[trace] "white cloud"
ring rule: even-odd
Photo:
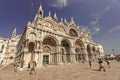
[[[95,26],[96,26],[100,18],[98,16],[97,18],[96,16],[95,21],[91,21],[90,24],[90,25]]]
[[[108,5],[102,9],[103,10],[96,12],[98,13],[94,13],[90,16],[96,20],[92,20],[90,23],[92,36],[93,35],[94,35],[100,31],[101,29],[99,23],[99,22],[101,18],[102,17],[109,11],[118,0],[110,0],[110,1],[109,5]],[[97,0],[91,0],[91,3],[96,3]],[[112,31],[112,30],[111,29],[111,31]]]
[[[60,9],[67,6],[68,4],[68,0],[50,0],[49,3],[49,4],[51,7],[55,7]]]
[[[80,26],[82,31],[90,31],[89,26],[84,26],[82,25]]]
[[[95,27],[94,30],[95,31],[91,34],[93,35],[99,32],[100,31],[100,27]]]
[[[104,8],[100,11],[92,15],[92,16],[101,18],[104,14],[105,14],[111,9],[114,4],[115,3],[119,0],[112,0],[111,3]]]
[[[92,17],[95,17],[95,21],[91,21],[90,24],[93,28],[93,30],[92,33],[93,31],[92,35],[93,35],[99,32],[100,30],[99,24],[98,23],[102,16],[104,16],[112,7],[114,3],[118,1],[119,0],[112,0],[114,1],[110,1],[112,2],[101,11],[97,12],[97,13],[92,15]],[[92,1],[95,2],[95,0]]]
[[[111,28],[108,32],[111,32],[109,33],[120,31],[120,24],[116,26]]]
[[[56,7],[56,8],[60,9],[67,6],[69,3],[69,5],[72,4],[80,3],[88,1],[89,0],[50,0],[48,1],[50,6],[52,7]],[[94,0],[90,0],[92,1]]]
[[[93,35],[99,32],[100,31],[100,27],[98,23],[100,18],[98,16],[97,18],[96,16],[95,21],[91,21],[90,24],[90,26],[92,27],[91,30],[92,28],[91,32],[92,30],[92,35]]]
[[[81,31],[91,33],[89,34],[94,35],[100,31],[100,27],[97,25],[93,26],[92,28],[89,26],[79,26],[81,27]]]

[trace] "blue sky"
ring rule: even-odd
[[[12,32],[15,27],[17,28],[17,34],[20,34],[23,30],[25,26],[30,19],[31,22],[34,18],[34,17],[38,10],[40,4],[44,5],[43,6],[44,12],[44,16],[47,16],[49,11],[51,11],[51,13],[52,17],[55,12],[56,12],[59,19],[60,21],[60,18],[66,18],[68,22],[70,21],[71,17],[74,17],[74,22],[75,20],[76,24],[80,26],[80,28],[84,28],[89,31],[91,32],[93,39],[96,43],[98,43],[102,44],[105,50],[105,53],[112,53],[112,49],[114,49],[116,53],[120,53],[120,13],[120,0],[4,0],[0,0],[0,36],[5,37],[10,37]],[[30,4],[31,6],[32,1],[34,2],[33,9],[30,9]]]

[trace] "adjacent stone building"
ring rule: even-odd
[[[2,66],[4,58],[7,51],[8,40],[10,39],[6,38],[0,37],[0,63]]]
[[[5,40],[4,45],[5,43],[4,47],[4,54],[3,52],[4,56],[1,58],[0,59],[2,59],[2,65],[7,65],[11,63],[14,63],[16,58],[17,51],[17,47],[19,40],[21,36],[22,35],[16,35],[16,27],[13,31],[12,35],[10,39],[8,38],[5,39],[4,37],[4,42]]]
[[[17,41],[18,41],[17,47],[16,56],[15,60],[17,61],[21,61],[22,68],[23,67],[27,67],[29,61],[33,60],[37,62],[37,66],[40,67],[46,65],[52,65],[63,64],[81,62],[82,60],[87,61],[88,61],[89,58],[91,58],[95,59],[104,55],[103,53],[104,53],[103,47],[101,45],[94,42],[93,41],[90,33],[83,30],[75,24],[75,23],[72,17],[70,23],[69,21],[68,23],[66,19],[63,20],[62,18],[60,22],[58,22],[58,19],[56,14],[56,12],[52,18],[50,11],[49,14],[47,17],[43,17],[44,12],[42,8],[42,6],[41,5],[33,21],[28,23],[25,27],[24,31],[23,32]]]

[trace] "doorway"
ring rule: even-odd
[[[45,65],[49,64],[49,55],[44,55],[43,58],[43,65]]]

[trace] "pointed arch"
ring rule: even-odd
[[[47,36],[44,37],[43,42],[43,52],[44,50],[43,55],[44,53],[43,58],[43,65],[45,61],[46,62],[45,60],[44,62],[44,58],[46,57],[47,54],[47,60],[48,58],[47,63],[51,62],[49,63],[53,64],[57,64],[57,53],[56,55],[57,51],[57,42],[58,42],[56,38],[52,36],[47,35]],[[45,47],[44,48],[44,46],[45,46]]]
[[[28,49],[29,54],[28,54],[29,56],[29,60],[28,61],[34,60],[35,58],[34,50],[35,46],[35,43],[33,42],[29,42]]]
[[[44,37],[43,40],[43,44],[54,45],[55,47],[58,43],[58,40],[54,37],[50,35],[48,35]]]
[[[81,49],[85,48],[83,41],[79,39],[78,38],[75,42],[75,46],[80,48]]]
[[[68,47],[72,46],[70,41],[69,40],[64,38],[64,39],[61,40],[61,43],[62,47],[64,43],[64,46],[70,46]]]
[[[58,24],[58,31],[65,33],[66,33],[66,31],[63,24]]]
[[[68,39],[64,39],[61,41],[61,45],[62,47],[64,52],[61,53],[64,53],[65,60],[69,63],[70,61],[71,63],[71,61],[70,48],[71,44],[69,40]]]
[[[30,42],[28,46],[28,52],[29,52],[33,53],[34,51],[35,43],[34,42]]]
[[[82,40],[78,39],[75,41],[75,53],[76,51],[75,55],[76,61],[80,62],[78,61],[82,60],[85,60],[85,54],[83,53],[84,45]]]
[[[72,37],[78,37],[78,34],[76,30],[72,28],[69,30],[69,35]]]
[[[93,51],[96,51],[96,47],[94,45],[92,48]]]
[[[55,25],[53,21],[50,19],[45,18],[44,21],[44,26],[50,29],[56,30],[55,29],[54,25]]]

